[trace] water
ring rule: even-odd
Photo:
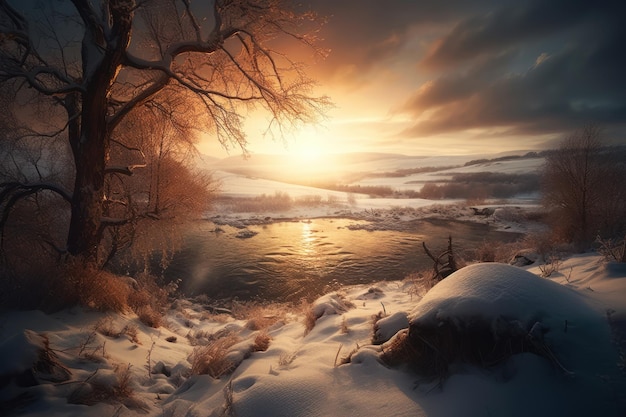
[[[314,298],[337,286],[389,280],[401,280],[409,273],[432,268],[432,262],[424,253],[421,245],[424,240],[435,255],[447,248],[447,238],[452,233],[455,252],[462,253],[488,241],[508,242],[520,238],[517,234],[494,231],[480,224],[444,221],[416,221],[408,223],[405,231],[382,231],[348,230],[346,226],[362,222],[346,219],[315,219],[309,221],[279,222],[247,228],[257,233],[254,237],[243,239],[235,237],[239,230],[228,226],[221,226],[224,232],[214,232],[215,225],[209,222],[198,223],[189,232],[183,250],[177,254],[166,272],[166,279],[182,279],[180,288],[185,295],[206,294],[213,298],[228,298],[294,301],[304,298]]]

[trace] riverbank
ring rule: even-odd
[[[382,230],[403,231],[409,227],[409,223],[418,220],[449,220],[485,224],[499,231],[507,231],[517,233],[528,233],[546,231],[547,227],[543,222],[544,210],[535,200],[513,200],[501,202],[471,204],[463,200],[436,201],[420,199],[377,199],[365,198],[357,200],[353,204],[341,203],[325,204],[293,205],[281,210],[265,210],[261,212],[233,210],[233,204],[217,203],[213,210],[207,214],[206,219],[218,225],[227,225],[242,229],[248,226],[270,224],[277,222],[300,221],[323,218],[341,218],[368,222],[368,225],[353,226],[365,230]]]
[[[578,315],[554,328],[545,328],[552,352],[569,374],[542,357],[527,353],[516,355],[498,365],[485,368],[455,365],[443,380],[426,380],[402,367],[390,367],[380,360],[381,343],[408,325],[408,318],[426,291],[412,280],[351,286],[327,294],[310,304],[290,308],[277,304],[258,305],[233,303],[228,310],[214,310],[207,299],[177,300],[166,314],[161,328],[149,328],[133,314],[98,313],[77,307],[49,315],[38,311],[0,314],[0,410],[3,415],[32,416],[196,416],[278,417],[367,416],[420,416],[439,417],[459,415],[470,417],[493,415],[551,417],[555,415],[620,417],[625,412],[623,323],[626,319],[626,271],[623,264],[607,263],[598,255],[589,254],[569,257],[547,279],[570,294],[566,299],[552,299],[555,309],[574,296],[578,312],[583,305],[586,316]],[[541,264],[524,268],[535,275],[542,275]],[[543,310],[546,326],[552,312]]]

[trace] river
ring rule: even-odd
[[[415,220],[404,224],[401,231],[383,231],[351,230],[348,226],[367,222],[348,219],[313,219],[302,221],[281,221],[247,228],[257,234],[249,238],[236,238],[240,230],[230,226],[220,226],[216,232],[216,225],[208,221],[197,223],[189,231],[182,249],[175,257],[165,272],[166,280],[181,279],[180,289],[185,296],[205,294],[212,298],[227,298],[236,297],[243,300],[296,301],[303,298],[311,299],[339,286],[388,280],[401,280],[412,272],[432,269],[432,262],[425,254],[421,245],[424,240],[436,255],[446,248],[448,235],[452,235],[455,252],[461,254],[487,241],[508,242],[518,239],[520,234],[494,231],[486,225],[468,222]]]

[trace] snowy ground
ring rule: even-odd
[[[426,303],[418,303],[424,292],[411,281],[345,288],[318,299],[308,311],[308,321],[319,316],[313,328],[306,333],[307,313],[296,311],[260,310],[250,319],[237,319],[225,314],[211,314],[204,304],[180,300],[167,314],[164,326],[155,329],[144,326],[134,314],[109,314],[90,312],[77,308],[46,315],[38,311],[5,313],[0,318],[0,385],[0,415],[61,416],[118,416],[143,414],[157,416],[439,416],[623,416],[626,409],[623,350],[619,352],[616,330],[626,322],[626,266],[603,262],[599,256],[587,254],[568,258],[550,278],[525,279],[524,271],[490,263],[474,278],[467,267],[432,290]],[[373,335],[382,342],[409,325],[407,317],[452,314],[459,320],[478,315],[491,316],[505,310],[519,316],[520,323],[531,316],[549,330],[544,337],[560,364],[529,353],[515,355],[504,363],[488,369],[456,364],[444,381],[426,381],[402,367],[388,367],[380,361],[381,346],[372,344]],[[194,350],[215,346],[226,339],[232,341],[220,350],[228,355],[218,364],[238,364],[237,369],[218,378],[192,374]],[[63,372],[33,368],[46,341],[69,377],[53,380]],[[31,369],[34,386],[25,382],[24,371]],[[531,273],[542,274],[538,264],[527,268]],[[220,359],[219,349],[207,356]],[[374,331],[373,316],[381,318]],[[273,324],[261,331],[264,322]],[[516,280],[526,281],[517,288]]]

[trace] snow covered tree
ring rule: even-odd
[[[6,222],[12,208],[23,198],[44,191],[59,194],[69,205],[69,222],[64,251],[92,262],[98,262],[98,248],[106,228],[127,223],[130,219],[105,216],[110,197],[106,194],[107,175],[131,175],[137,165],[119,166],[111,164],[110,156],[118,127],[133,110],[149,102],[162,103],[178,93],[189,99],[187,107],[204,115],[204,124],[224,146],[237,146],[245,151],[246,141],[243,125],[243,111],[260,107],[269,112],[268,131],[277,132],[300,123],[314,122],[328,104],[327,98],[313,95],[311,82],[304,73],[301,64],[288,59],[288,50],[294,42],[310,46],[316,53],[314,32],[301,33],[315,26],[316,17],[311,13],[294,10],[286,0],[215,0],[195,3],[190,0],[66,0],[42,2],[0,0],[0,82],[13,88],[20,103],[31,103],[16,110],[17,120],[32,133],[21,138],[36,141],[63,136],[71,148],[73,177],[70,189],[47,181],[15,180],[1,182],[0,203],[2,225]]]

